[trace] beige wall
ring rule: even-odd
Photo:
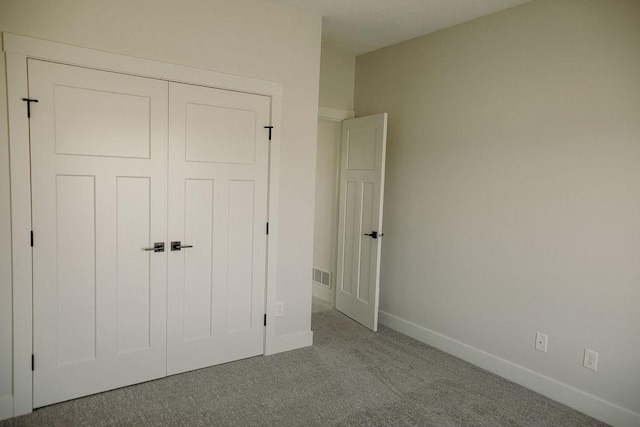
[[[285,302],[285,315],[277,319],[277,336],[310,331],[311,287],[308,279],[312,263],[313,210],[315,181],[315,156],[321,36],[321,18],[277,3],[259,0],[188,0],[179,2],[168,0],[98,0],[89,2],[78,0],[1,0],[0,5],[0,31],[199,68],[209,69],[284,83],[282,145],[280,172],[280,218],[277,299]],[[0,263],[0,399],[11,392],[10,373],[10,287],[9,216],[5,71],[4,59],[0,66]]]
[[[389,127],[380,310],[616,404],[636,413],[640,413],[640,84],[640,2],[633,0],[539,0],[357,58],[355,107],[357,116],[388,111]],[[581,367],[585,346],[600,353],[598,373]],[[533,350],[536,330],[549,335],[548,354]]]
[[[319,105],[321,106],[345,110],[353,110],[355,76],[355,56],[329,44],[322,44],[321,56]]]

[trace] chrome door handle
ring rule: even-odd
[[[165,250],[164,242],[156,242],[153,247],[149,248],[145,248],[142,250],[147,251],[160,252],[164,252]]]
[[[190,245],[183,245],[182,246],[181,241],[172,241],[171,244],[171,251],[179,251],[183,248],[191,248],[194,246]]]

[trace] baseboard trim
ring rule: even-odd
[[[318,283],[312,282],[312,295],[317,298],[333,306],[332,299],[333,294],[331,289]]]
[[[0,421],[14,417],[13,416],[13,395],[8,395],[0,397]]]
[[[379,311],[379,322],[384,325],[399,332],[446,352],[475,365],[523,386],[597,419],[615,426],[625,427],[640,426],[640,414],[632,411],[559,381],[449,337],[383,311]]]
[[[298,333],[280,336],[275,337],[274,342],[273,352],[268,354],[274,354],[311,346],[313,343],[313,331],[305,331]]]

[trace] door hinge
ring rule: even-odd
[[[265,312],[264,317],[264,326],[268,325],[267,324],[267,315]]]
[[[31,370],[34,371],[35,367],[35,357],[33,353],[31,356]]]
[[[269,232],[269,224],[267,221],[266,226],[266,233],[268,236]]]
[[[38,103],[38,100],[36,99],[22,98],[23,101],[27,102],[27,117],[30,118],[30,106],[32,102]]]
[[[270,142],[272,138],[272,132],[273,126],[264,126],[265,129],[268,129],[269,133],[269,134],[268,138]]]
[[[32,231],[30,231],[30,246],[33,247],[34,245],[34,232]]]

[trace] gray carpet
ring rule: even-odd
[[[313,325],[315,346],[268,357],[258,357],[191,372],[38,409],[29,415],[1,422],[0,426],[82,426],[123,425],[146,426],[175,425],[386,425],[455,426],[598,426],[602,423],[531,391],[382,326],[378,333],[371,332],[334,310],[325,310],[314,304]]]

